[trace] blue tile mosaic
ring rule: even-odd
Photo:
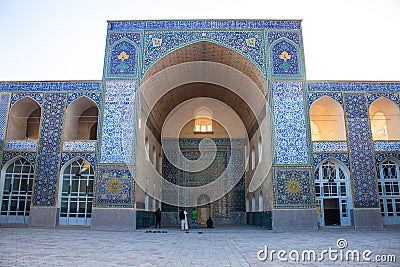
[[[275,144],[275,160],[276,164],[307,164],[309,156],[308,151],[304,105],[304,101],[302,87],[302,82],[272,82],[273,100]]]
[[[353,181],[354,195],[354,206],[357,208],[375,208],[379,207],[378,194],[375,178],[375,165],[372,148],[371,138],[367,109],[367,102],[365,96],[362,94],[345,94],[345,102],[348,131],[348,140]]]
[[[129,170],[113,169],[114,170],[103,169],[99,169],[97,177],[97,195],[96,200],[93,204],[97,207],[133,207],[134,193],[134,181],[132,176]]]
[[[112,44],[108,54],[107,73],[108,76],[120,77],[125,76],[133,76],[133,77],[137,76],[138,63],[139,55],[139,49],[138,45],[133,42],[129,40],[124,38],[125,39],[120,40],[113,44]]]
[[[376,153],[375,156],[377,171],[378,169],[380,164],[384,161],[391,158],[396,158],[394,159],[400,160],[400,152],[391,152],[387,153]]]
[[[341,104],[343,108],[343,98],[342,93],[326,92],[322,92],[324,93],[310,93],[308,94],[309,106],[311,106],[314,102],[322,97],[326,96],[331,98],[335,100],[340,104]]]
[[[43,93],[13,93],[12,96],[11,102],[11,106],[13,105],[19,100],[25,97],[29,97],[35,100],[39,105],[40,106],[42,106],[44,95]]]
[[[340,142],[320,142],[314,141],[313,144],[313,152],[346,152],[347,150],[347,143],[346,141]]]
[[[300,47],[301,45],[300,41],[300,37],[299,32],[289,31],[272,31],[267,33],[268,42],[270,45],[277,40],[281,38],[284,38],[289,40],[296,44],[296,45]]]
[[[277,76],[285,76],[289,75],[294,76],[292,75],[299,76],[300,74],[300,65],[299,52],[299,48],[295,46],[292,42],[284,38],[271,45],[270,50],[269,48],[270,54],[270,59],[272,71],[272,75]]]
[[[5,135],[7,120],[10,97],[10,94],[5,93],[0,93],[0,152],[1,154],[4,138],[5,140]]]
[[[63,152],[61,156],[61,160],[60,169],[68,162],[73,159],[79,157],[89,162],[94,169],[96,169],[97,163],[96,157],[95,153],[79,152]]]
[[[68,94],[67,103],[67,107],[75,100],[79,98],[84,96],[87,97],[95,102],[99,108],[101,105],[101,98],[100,93],[82,92],[76,92]]]
[[[313,154],[313,168],[316,169],[319,164],[327,159],[332,158],[336,159],[346,165],[348,169],[350,169],[349,158],[348,154],[346,153],[323,153],[319,154]]]
[[[164,29],[176,30],[185,29],[301,29],[301,21],[285,20],[277,21],[279,20],[172,20],[160,21],[156,21],[112,21],[108,22],[108,29],[112,31],[127,31],[139,29],[151,30]]]
[[[367,94],[367,100],[369,105],[371,105],[373,101],[374,101],[381,97],[385,97],[393,101],[399,105],[400,107],[400,97],[398,93],[396,94],[381,93],[379,94]]]
[[[70,142],[64,142],[63,145],[63,150],[66,151],[95,151],[96,149],[96,147],[97,141],[72,141]]]
[[[328,82],[320,81],[308,81],[308,91],[325,91],[348,92],[391,92],[398,93],[400,90],[400,82],[352,82],[342,81],[332,82],[326,81]]]
[[[273,187],[274,185],[274,204],[275,208],[309,208],[314,207],[315,204],[313,198],[313,181],[309,172],[305,170],[277,170],[274,176]]]
[[[156,61],[170,52],[184,46],[200,41],[207,41],[219,44],[229,48],[241,54],[254,63],[259,68],[262,73],[265,73],[264,41],[263,32],[259,31],[146,31],[144,38],[145,39],[144,44],[145,43],[142,73],[145,73]]]
[[[58,92],[79,91],[100,91],[101,87],[101,81],[88,81],[66,82],[59,81],[57,82],[0,82],[0,92]]]
[[[374,143],[374,147],[375,151],[400,151],[400,143],[399,141],[395,142],[389,142],[379,141],[375,141]]]
[[[36,141],[7,141],[4,146],[4,150],[15,151],[36,151],[37,143]]]
[[[135,103],[136,93],[136,82],[114,82],[108,81],[106,84],[106,90],[104,104],[103,122],[101,140],[101,150],[100,163],[118,163],[116,164],[132,163],[132,148],[134,137],[134,128],[135,121],[134,112],[134,106],[130,103]]]
[[[12,160],[17,157],[22,157],[24,158],[31,163],[34,168],[37,166],[35,166],[36,158],[36,152],[5,152],[3,153],[2,162],[2,166],[11,160]]]
[[[40,134],[40,139],[38,147],[38,156],[35,180],[34,183],[32,205],[37,206],[55,206],[56,204],[57,178],[58,168],[60,160],[61,138],[62,130],[63,116],[66,99],[66,94],[56,93],[49,93],[45,95],[43,106],[41,127]]]

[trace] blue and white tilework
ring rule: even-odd
[[[322,153],[320,154],[313,154],[313,166],[314,170],[316,169],[319,164],[327,159],[332,158],[336,159],[341,162],[349,168],[349,157],[347,153]]]
[[[322,152],[346,152],[347,150],[347,143],[346,141],[340,142],[320,142],[314,141],[313,144],[313,152],[317,152],[315,153]]]
[[[264,49],[263,48],[264,42],[263,31],[145,31],[145,44],[142,74],[146,72],[152,64],[168,53],[181,47],[200,41],[207,41],[219,44],[229,48],[241,54],[254,63],[259,68],[262,73],[265,73]]]
[[[36,156],[36,152],[8,152],[8,151],[3,153],[2,164],[2,166],[11,160],[15,159],[17,157],[22,157],[24,158],[32,164],[32,165],[35,169]]]
[[[302,87],[302,82],[272,82],[273,98],[274,123],[275,143],[275,160],[276,164],[308,164],[308,148],[306,130],[306,126],[304,110],[304,101]]]
[[[58,168],[60,160],[61,138],[62,131],[63,115],[66,99],[66,94],[56,93],[49,93],[45,95],[43,106],[41,127],[40,138],[38,149],[38,156],[35,180],[33,194],[32,205],[37,206],[55,206],[56,204],[57,178]]]
[[[103,169],[98,170],[97,187],[97,195],[95,203],[95,207],[133,207],[134,193],[134,183],[133,178],[129,170],[113,169],[114,170]]]
[[[36,141],[7,141],[4,146],[4,150],[15,151],[36,151],[37,143]]]
[[[309,104],[310,106],[317,100],[325,96],[329,97],[335,100],[341,105],[343,106],[343,98],[341,93],[327,92],[323,92],[325,93],[309,93],[308,96]]]
[[[310,92],[315,91],[322,91],[345,92],[384,92],[382,93],[391,92],[398,93],[400,90],[400,82],[345,82],[347,81],[339,82],[326,82],[318,81],[314,82],[309,80],[308,85],[308,89]]]
[[[35,100],[39,105],[40,106],[42,106],[44,95],[43,93],[14,93],[12,96],[11,102],[11,106],[12,106],[19,100],[25,97],[29,97]]]
[[[63,150],[66,151],[95,151],[96,149],[96,141],[73,141],[69,142],[64,142],[63,145]]]
[[[80,91],[100,91],[101,85],[101,81],[90,81],[68,82],[64,82],[58,81],[60,82],[0,82],[0,92],[57,92]]]
[[[301,28],[301,21],[289,21],[281,20],[283,21],[273,20],[167,20],[165,21],[112,21],[108,23],[108,29],[112,31],[126,31],[138,29],[151,30],[163,29],[176,30],[180,30],[184,29],[187,30],[192,29],[196,30],[205,29],[299,29]]]
[[[67,103],[67,107],[75,100],[79,98],[84,96],[87,97],[95,102],[99,108],[101,105],[100,93],[86,92],[73,92],[75,93],[70,93],[68,96]]]
[[[398,105],[400,106],[400,98],[399,94],[389,94],[381,93],[379,94],[367,94],[367,96],[368,104],[371,105],[372,103],[372,102],[381,97],[385,97],[393,101]]]
[[[379,141],[375,141],[374,143],[374,147],[375,151],[400,151],[400,142],[391,142]]]
[[[272,71],[272,75],[277,76],[286,76],[291,75],[300,76],[300,65],[299,52],[299,48],[290,41],[285,38],[281,38],[283,39],[272,45],[270,49],[270,58]]]
[[[313,182],[309,173],[309,171],[303,170],[279,170],[276,171],[273,183],[274,183],[274,204],[275,208],[308,208],[313,207],[314,203],[313,196]]]
[[[62,168],[66,163],[75,158],[81,158],[89,162],[93,168],[96,168],[97,164],[96,156],[95,153],[79,152],[64,152],[63,154],[62,152],[60,168]]]
[[[3,145],[3,142],[5,138],[6,125],[7,121],[8,111],[10,96],[10,94],[5,93],[7,94],[0,93],[0,152]]]
[[[375,165],[372,147],[370,130],[367,109],[367,102],[364,94],[346,94],[345,99],[346,113],[348,129],[348,140],[353,180],[354,196],[354,204],[355,208],[375,208],[379,207],[377,188],[375,178]]]
[[[400,161],[400,151],[396,152],[382,153],[376,153],[375,156],[376,164],[378,172],[379,171],[378,169],[380,164],[384,161],[391,158],[394,158]]]
[[[291,41],[295,44],[300,47],[300,37],[299,32],[289,31],[270,31],[272,32],[268,32],[268,42],[270,45],[274,42],[279,39],[283,39],[283,38],[287,39]]]
[[[125,76],[129,76],[133,77],[137,76],[138,61],[139,55],[138,56],[139,51],[139,47],[134,43],[127,39],[123,39],[111,45],[108,57],[107,74],[109,76],[114,76],[118,77]]]
[[[136,82],[114,82],[108,81],[106,84],[106,90],[104,104],[104,108],[103,123],[101,139],[101,150],[100,163],[114,163],[119,164],[132,163],[132,152],[133,147],[135,118],[134,114],[135,110],[134,104],[136,100]]]

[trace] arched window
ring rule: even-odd
[[[400,176],[399,161],[395,159],[389,159],[382,162],[379,166],[379,171],[378,184],[380,200],[381,213],[384,219],[385,224],[400,224]]]
[[[6,140],[37,140],[39,135],[39,130],[41,115],[41,109],[36,101],[29,97],[25,97],[16,102],[10,109],[7,129],[7,133]]]
[[[68,107],[66,111],[66,115],[64,129],[64,140],[96,140],[97,138],[98,112],[98,108],[95,102],[90,99],[86,97],[80,97],[72,102]]]
[[[0,223],[27,223],[29,215],[31,201],[34,172],[33,166],[28,161],[23,158],[18,158],[7,163],[3,169],[1,176],[1,181],[0,185],[1,191],[1,203]]]
[[[252,171],[253,169],[254,171],[256,164],[255,160],[256,162],[255,150],[254,146],[252,146],[251,153],[251,161]]]
[[[94,172],[93,168],[89,162],[81,158],[77,158],[64,166],[61,172],[61,178],[59,199],[60,207],[60,217],[59,221],[60,225],[91,225],[91,218],[93,197],[94,181]]]
[[[262,146],[261,135],[258,139],[258,162],[259,164],[262,160]]]
[[[373,140],[400,140],[400,108],[396,103],[389,99],[385,97],[380,97],[371,104],[369,110],[369,115],[370,119],[372,136]]]
[[[145,137],[145,156],[147,161],[150,161],[150,145],[148,137]]]
[[[213,131],[212,111],[205,107],[201,107],[195,111],[195,114],[194,133],[212,133]]]
[[[318,166],[315,172],[315,190],[317,206],[317,210],[318,222],[321,226],[326,225],[337,225],[346,226],[351,225],[350,214],[350,210],[352,206],[351,189],[348,170],[339,162],[332,159],[328,159]]]
[[[264,192],[260,191],[259,197],[258,201],[259,199],[259,211],[263,211],[264,210],[263,203],[264,199],[263,197],[263,193]]]
[[[319,99],[315,101],[312,105],[310,109],[310,114],[312,141],[341,141],[346,140],[346,134],[343,108],[338,102],[331,98],[326,96],[324,96]]]
[[[251,206],[252,206],[251,209],[253,212],[256,211],[256,200],[254,194],[252,195]]]

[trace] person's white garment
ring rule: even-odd
[[[187,230],[188,230],[188,225],[187,214],[188,214],[186,210],[184,210],[185,219],[184,222],[184,229]]]

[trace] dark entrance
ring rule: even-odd
[[[340,226],[341,225],[340,220],[340,215],[339,200],[338,198],[334,198],[332,199],[324,199],[324,212],[325,224],[326,226],[331,225],[336,225]]]

